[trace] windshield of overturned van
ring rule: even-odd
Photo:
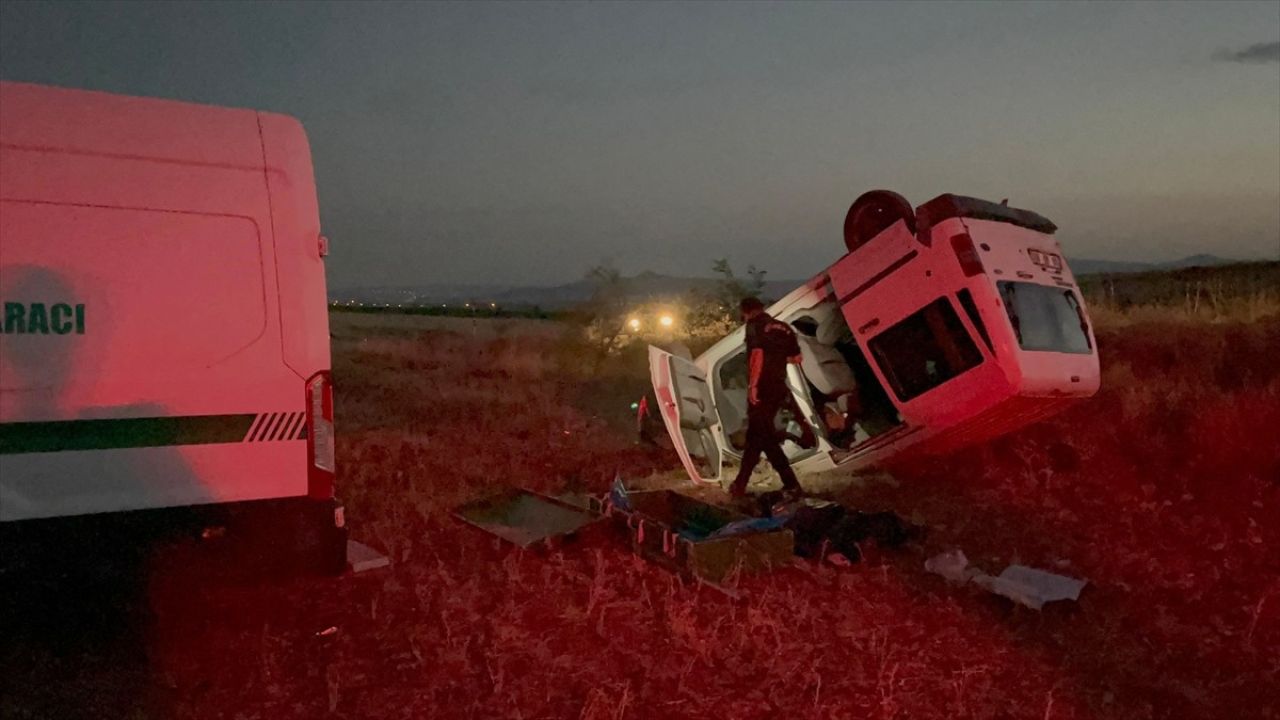
[[[1024,350],[1087,354],[1092,351],[1087,322],[1080,302],[1072,290],[1027,282],[1002,281],[997,283],[1007,313],[1020,346]]]

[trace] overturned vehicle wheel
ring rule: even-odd
[[[911,233],[915,234],[915,212],[909,202],[900,194],[886,190],[873,190],[862,194],[850,207],[844,222],[844,237],[847,249],[852,252],[900,220],[905,221],[907,228]]]

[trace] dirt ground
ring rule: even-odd
[[[1139,324],[1100,330],[1105,389],[1054,419],[992,444],[852,482],[841,499],[867,510],[891,509],[928,527],[924,541],[895,551],[867,547],[864,562],[846,568],[803,562],[767,576],[741,579],[739,601],[687,583],[630,555],[624,543],[604,534],[552,551],[520,551],[454,520],[451,508],[506,487],[603,492],[614,475],[651,482],[674,474],[674,454],[633,442],[628,405],[646,385],[634,364],[587,374],[561,326],[547,322],[454,320],[335,314],[333,326],[342,493],[354,537],[387,552],[391,568],[336,579],[275,577],[232,580],[215,571],[219,562],[195,539],[89,551],[74,563],[5,582],[0,664],[0,716],[150,718],[1037,718],[1280,718],[1280,363],[1280,322]],[[1090,580],[1079,602],[1032,611],[924,572],[925,558],[954,547],[991,573],[1014,561]]]

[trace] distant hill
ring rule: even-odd
[[[1112,273],[1139,272],[1153,269],[1154,265],[1150,263],[1137,262],[1082,259],[1070,259],[1069,263],[1072,270],[1076,275],[1086,275]]]
[[[1110,273],[1118,273],[1141,272],[1155,270],[1170,270],[1194,267],[1213,267],[1234,264],[1241,261],[1205,254],[1198,254],[1169,262],[1157,263],[1084,259],[1071,259],[1070,264],[1073,271],[1077,276]]]
[[[713,278],[682,277],[646,272],[621,281],[623,294],[632,300],[640,301],[679,296],[698,291],[713,293],[719,281]],[[534,287],[514,288],[499,296],[497,300],[498,304],[517,305],[534,305],[548,309],[556,309],[587,301],[591,298],[594,288],[592,283],[586,279],[564,285],[538,288]],[[766,281],[763,294],[767,297],[780,297],[804,281]]]
[[[1208,254],[1198,254],[1170,262],[1156,264],[1156,268],[1161,269],[1177,269],[1195,267],[1212,267],[1236,264],[1244,261],[1224,258]]]
[[[473,285],[461,284],[431,284],[419,286],[386,286],[335,288],[328,292],[331,302],[413,306],[434,305],[496,305],[504,307],[537,307],[547,310],[561,310],[589,300],[593,290],[592,282],[585,279],[566,284],[551,286]],[[637,302],[687,294],[692,291],[712,292],[718,280],[707,277],[684,277],[645,272],[622,280],[624,294]],[[1073,271],[1079,276],[1229,265],[1238,261],[1203,254],[1163,263],[1151,263],[1082,259],[1070,260]],[[765,286],[764,297],[778,298],[802,284],[804,279],[768,281]]]
[[[539,307],[546,310],[561,310],[587,301],[592,297],[594,286],[589,280],[585,279],[562,285],[521,287],[474,285],[430,285],[407,287],[362,287],[333,289],[328,293],[332,302],[344,303],[349,302],[382,305],[460,305],[468,303],[481,306],[493,304],[503,307]],[[622,279],[622,293],[636,302],[684,295],[693,291],[713,292],[718,281],[713,278],[697,278],[672,276],[646,272],[636,276]],[[766,282],[764,292],[765,297],[780,297],[801,284],[803,280]]]

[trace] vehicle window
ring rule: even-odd
[[[961,289],[958,294],[958,298],[963,309],[968,316],[970,321],[989,350],[994,351],[987,329],[977,309],[969,289]]]
[[[873,338],[867,345],[900,400],[909,400],[937,387],[981,363],[982,357],[976,345],[965,329],[947,297],[942,297]]]
[[[1020,347],[1025,350],[1088,354],[1092,350],[1088,335],[1088,325],[1080,302],[1072,290],[1026,282],[1000,281],[998,287]]]
[[[723,390],[746,390],[749,383],[748,356],[746,352],[740,352],[721,364],[719,372],[720,378],[720,385]]]
[[[716,389],[718,406],[724,435],[730,446],[740,451],[745,448],[745,434],[747,418],[749,374],[748,356],[744,345],[741,350],[721,363],[718,371],[719,385]]]

